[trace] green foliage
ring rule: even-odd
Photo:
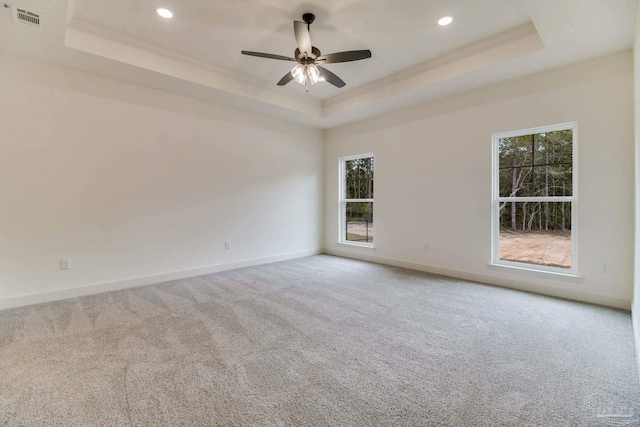
[[[374,199],[374,160],[371,156],[370,158],[365,158],[350,160],[345,162],[345,199]],[[366,221],[373,222],[373,203],[369,202],[347,202],[346,217],[348,221]]]
[[[373,199],[374,158],[364,158],[347,161],[345,163],[345,177],[346,191],[345,198],[350,199]]]
[[[499,140],[499,197],[534,197],[571,196],[573,184],[573,133],[571,129],[505,138]],[[571,228],[571,202],[544,202],[502,202],[500,206],[500,228],[530,230],[565,230]]]
[[[346,207],[346,220],[349,222],[360,221],[364,221],[373,222],[373,203],[369,202],[347,202]]]

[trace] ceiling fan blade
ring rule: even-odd
[[[294,58],[287,57],[285,56],[277,55],[266,53],[259,52],[245,51],[241,51],[242,54],[252,56],[267,58],[272,59],[282,60],[293,61],[298,61]]]
[[[294,30],[295,36],[298,46],[299,51],[304,55],[306,53],[308,57],[312,52],[312,48],[310,36],[307,24],[301,21],[294,21]]]
[[[317,66],[321,78],[331,84],[339,88],[345,87],[346,83],[336,75],[330,71],[320,66]]]
[[[292,80],[293,80],[293,76],[290,71],[277,83],[277,85],[282,86],[286,85],[288,83]]]
[[[356,51],[349,51],[334,53],[329,54],[321,56],[316,59],[318,61],[322,61],[325,63],[337,63],[355,61],[364,59],[371,58],[371,50],[358,50]]]

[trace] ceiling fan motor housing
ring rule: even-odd
[[[305,59],[305,55],[300,52],[299,48],[296,48],[295,53],[295,57],[299,62],[304,63],[311,63],[315,61],[315,59],[321,56],[321,52],[316,47],[312,46],[312,51],[310,55],[306,58]]]

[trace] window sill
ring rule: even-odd
[[[554,278],[574,282],[580,282],[584,280],[584,277],[575,272],[562,272],[543,270],[525,266],[491,263],[487,263],[487,267],[493,270],[503,271],[518,274],[520,273],[533,276],[552,278]]]
[[[376,249],[374,245],[367,244],[363,244],[351,242],[339,241],[338,244],[339,245],[362,248],[376,251],[374,250]]]

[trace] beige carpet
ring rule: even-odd
[[[640,425],[640,390],[635,364],[629,313],[373,264],[327,256],[318,256],[104,294],[9,310],[0,311],[0,426],[385,426],[573,426]]]

